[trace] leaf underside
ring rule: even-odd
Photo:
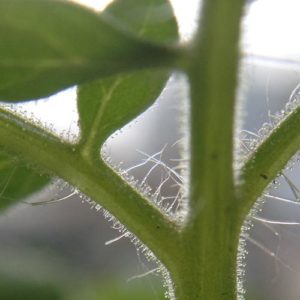
[[[15,159],[3,152],[0,152],[0,209],[3,209],[12,204],[20,200],[34,192],[42,188],[45,184],[49,182],[49,177],[45,175],[41,175],[36,172],[32,171],[31,167],[26,165],[22,162]]]
[[[137,39],[117,29],[102,18],[97,13],[68,1],[50,0],[10,0],[0,2],[0,100],[14,102],[45,97],[67,87],[128,70],[143,68],[149,59],[156,57],[160,59],[161,52],[159,47]]]
[[[91,148],[91,151],[99,151],[100,144],[103,144],[107,137],[130,121],[142,112],[154,102],[161,92],[169,76],[169,71],[163,70],[150,70],[126,74],[96,81],[80,86],[78,93],[78,108],[80,116],[81,130],[81,143],[86,145]],[[146,0],[137,2],[133,0],[124,1],[120,0],[112,3],[102,14],[103,18],[115,23],[119,26],[124,28],[137,36],[141,36],[145,39],[152,41],[163,43],[167,41],[176,41],[178,38],[178,33],[176,21],[171,7],[168,1],[162,0]],[[160,10],[160,14],[156,13]]]
[[[129,8],[135,6],[132,0],[115,1],[101,16],[80,6],[57,0],[11,0],[9,1],[0,1],[0,68],[0,99],[16,102],[20,100],[45,96],[70,85],[99,77],[122,70],[127,70],[129,65],[142,60],[144,48],[137,41],[141,35],[151,45],[152,41],[164,43],[177,40],[177,26],[169,3],[163,0],[139,1],[138,9],[140,18],[130,18]],[[165,70],[152,71],[146,70],[107,78],[82,85],[78,92],[78,105],[80,117],[82,144],[96,143],[99,147],[112,132],[124,125],[146,109],[158,97],[170,73]],[[39,175],[37,171],[10,156],[0,151],[0,210],[41,188],[50,181],[49,177]],[[115,23],[116,28],[122,23],[127,24],[126,35],[107,23]],[[157,11],[163,7],[164,13],[158,20]]]

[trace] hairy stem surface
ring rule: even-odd
[[[162,262],[172,265],[174,261],[169,258],[176,255],[176,243],[178,236],[176,225],[171,222],[149,201],[145,199],[122,179],[112,170],[99,160],[99,163],[93,166],[83,158],[75,145],[70,145],[62,144],[60,140],[50,135],[45,135],[45,132],[32,124],[28,124],[23,120],[6,111],[0,110],[0,146],[4,148],[7,152],[15,154],[36,168],[40,168],[41,172],[46,172],[58,176],[77,188],[86,195],[100,204],[111,213],[132,232],[138,236],[158,257]]]
[[[233,137],[234,115],[239,55],[239,38],[243,1],[235,1],[231,3],[221,0],[211,0],[203,2],[202,15],[197,37],[190,53],[192,59],[187,71],[190,81],[191,105],[191,170],[190,211],[186,226],[181,233],[183,253],[183,260],[178,263],[179,271],[173,271],[176,288],[176,300],[202,300],[206,299],[215,300],[232,300],[236,298],[236,257],[241,220],[237,207],[237,200],[234,193],[233,170]]]

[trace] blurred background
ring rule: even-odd
[[[155,272],[149,272],[155,267],[147,262],[128,239],[119,237],[118,231],[112,229],[99,211],[76,195],[70,197],[71,191],[62,182],[58,182],[18,204],[11,207],[0,215],[0,294],[2,300],[50,299],[65,300],[85,299],[89,300],[164,299],[164,292],[160,279]],[[241,120],[237,134],[242,151],[246,154],[253,140],[261,138],[267,133],[259,130],[266,122],[274,126],[286,105],[299,97],[298,88],[300,81],[300,45],[297,38],[300,21],[298,15],[300,4],[298,0],[257,0],[248,2],[243,27],[243,39],[241,45],[243,55],[238,93],[241,104],[238,116]],[[300,167],[296,156],[293,164],[276,181],[261,199],[255,216],[249,216],[252,228],[247,232],[246,241],[248,254],[245,261],[245,299],[250,300],[294,300],[299,299],[300,263],[300,205],[298,201],[300,196]],[[175,169],[182,158],[182,144],[187,138],[186,115],[188,99],[188,84],[183,74],[176,73],[172,75],[162,93],[153,106],[107,141],[105,151],[112,161],[142,181],[153,165],[149,163],[139,167],[149,155],[159,154],[159,159],[169,167]],[[79,134],[75,87],[52,97],[20,106],[20,110],[30,111],[48,127],[68,139]],[[196,21],[198,1],[172,1],[180,26],[181,41],[186,42],[191,38]],[[147,177],[147,182],[155,191],[161,183],[163,168],[158,168]],[[161,191],[164,197],[176,197],[177,189],[173,182],[167,182]],[[108,1],[94,0],[76,0],[97,10],[103,9]],[[27,204],[66,197],[65,201],[33,206]],[[148,272],[148,276],[138,276]]]

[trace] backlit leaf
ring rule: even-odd
[[[111,25],[96,13],[81,6],[67,1],[51,0],[9,0],[0,2],[0,100],[7,101],[19,101],[44,97],[70,86],[89,81],[101,77],[130,70],[134,70],[152,66],[154,61],[160,63],[167,59],[169,52],[164,47],[141,41],[131,36]]]
[[[78,107],[80,116],[81,130],[81,142],[86,147],[92,151],[97,151],[101,144],[105,141],[108,136],[134,118],[152,104],[159,95],[169,76],[169,71],[164,70],[156,71],[149,71],[137,72],[119,76],[112,77],[104,80],[100,80],[81,86],[78,93]],[[113,2],[104,13],[104,19],[108,19],[120,26],[133,33],[144,38],[158,42],[174,41],[178,39],[176,22],[169,2],[164,0],[143,0],[138,1],[128,0],[119,0]]]
[[[18,160],[13,159],[12,157],[3,152],[0,152],[0,209],[3,209],[12,204],[22,199],[43,187],[47,183],[49,182],[49,178],[44,175],[39,175],[38,172],[33,171],[31,168]]]

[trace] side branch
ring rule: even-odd
[[[61,143],[58,139],[53,136],[51,140],[43,135],[43,131],[39,128],[27,123],[22,119],[4,110],[0,110],[0,146],[10,153],[16,155],[22,159],[44,171],[60,177],[78,188],[82,192],[100,204],[111,213],[144,243],[157,254],[158,258],[166,265],[173,262],[169,259],[176,251],[176,246],[178,238],[178,233],[175,225],[162,214],[154,205],[144,198],[109,168],[103,165],[103,168],[96,168],[85,162],[79,152],[70,145]]]
[[[244,215],[248,213],[250,209],[259,196],[261,196],[264,190],[286,165],[289,160],[300,148],[300,132],[299,128],[300,122],[300,107],[293,112],[283,121],[278,125],[267,139],[262,143],[245,164],[242,170],[241,177],[241,182],[238,193],[238,196],[241,200],[241,209]]]

